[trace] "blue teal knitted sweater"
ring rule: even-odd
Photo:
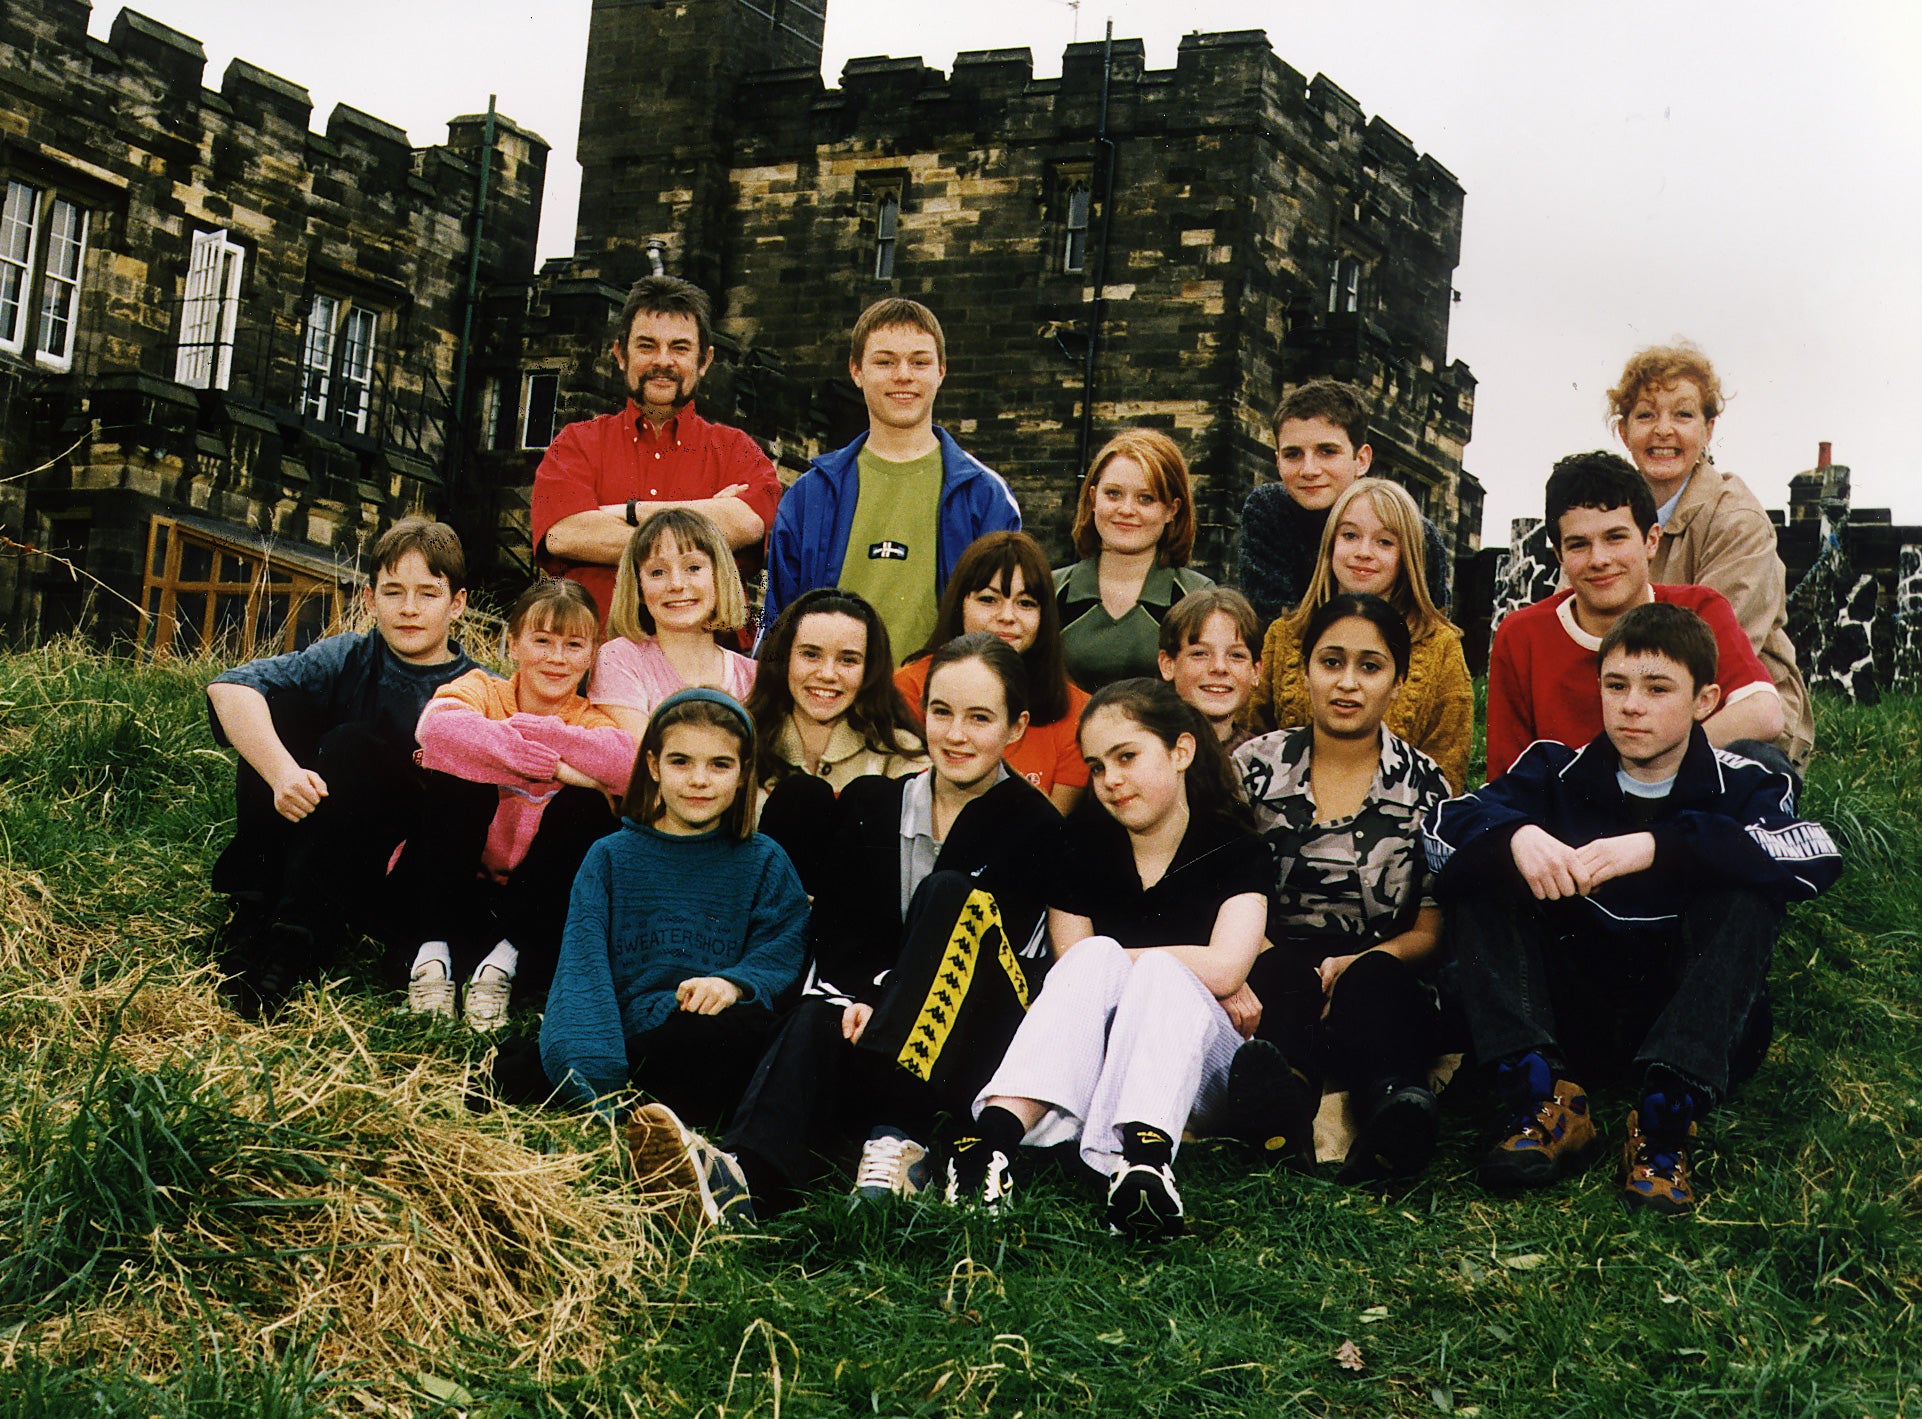
[[[772,840],[758,834],[739,841],[716,832],[694,837],[673,836],[629,820],[615,833],[591,846],[576,878],[540,1037],[540,1053],[546,1074],[573,1102],[586,1102],[627,1085],[626,1039],[657,1027],[677,1008],[675,989],[686,978],[717,975],[741,987],[742,998],[732,1009],[765,1008],[801,974],[809,912],[808,900],[787,855]]]

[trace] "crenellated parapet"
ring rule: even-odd
[[[138,602],[147,528],[154,517],[190,511],[316,555],[352,552],[372,527],[403,511],[489,503],[472,458],[483,389],[472,377],[464,435],[452,405],[474,361],[462,345],[469,265],[478,238],[479,286],[529,279],[549,145],[502,116],[453,118],[445,142],[416,147],[400,126],[347,102],[336,104],[316,131],[312,95],[300,84],[236,57],[210,88],[203,44],[130,8],[118,11],[104,41],[88,36],[89,6],[70,0],[16,0],[0,9],[0,170],[9,203],[34,228],[28,313],[0,332],[0,533],[23,545],[80,548],[84,568]],[[35,561],[0,560],[0,616],[17,632],[64,623],[42,614]],[[132,631],[131,613],[109,612],[103,630]],[[475,221],[483,160],[489,167],[484,220]],[[478,325],[469,346],[503,338]]]

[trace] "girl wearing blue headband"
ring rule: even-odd
[[[751,830],[748,776],[756,748],[753,724],[742,704],[722,692],[696,687],[669,695],[647,723],[625,805],[622,830],[591,848],[575,883],[539,1042],[544,1074],[566,1099],[588,1103],[632,1085],[659,1101],[637,1111],[629,1131],[643,1175],[667,1169],[702,1199],[712,1220],[730,1195],[726,1178],[681,1177],[672,1170],[688,1161],[678,1116],[715,1124],[731,1109],[774,1031],[776,1002],[796,984],[802,966],[809,907],[799,879],[781,847]]]

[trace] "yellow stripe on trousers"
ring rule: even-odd
[[[897,1056],[897,1062],[913,1076],[928,1082],[970,988],[983,942],[992,936],[996,944],[996,960],[1009,980],[1024,1012],[1029,1004],[1025,974],[1003,928],[994,897],[978,887],[967,896],[920,1011]]]

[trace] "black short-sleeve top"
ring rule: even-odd
[[[1210,815],[1193,818],[1167,870],[1151,888],[1142,887],[1126,830],[1106,813],[1092,809],[1073,816],[1064,827],[1062,849],[1049,899],[1052,908],[1091,919],[1095,934],[1113,937],[1125,948],[1208,944],[1222,903],[1241,894],[1265,895],[1273,883],[1274,865],[1267,847],[1254,833],[1228,820]]]

